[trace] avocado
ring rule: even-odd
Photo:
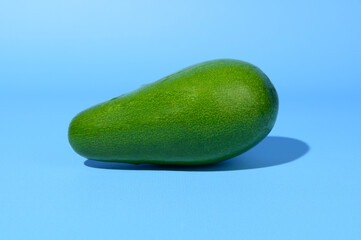
[[[70,124],[68,134],[69,141],[73,149],[79,154],[86,158],[93,160],[132,163],[136,164],[143,163],[179,165],[197,165],[213,163],[228,159],[238,155],[253,147],[268,135],[274,125],[278,110],[278,97],[275,89],[267,76],[257,67],[244,61],[229,59],[220,59],[196,64],[170,75],[127,94],[122,95],[84,110],[74,117]]]

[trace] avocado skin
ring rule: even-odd
[[[70,124],[68,134],[69,141],[73,149],[79,154],[89,159],[103,161],[134,163],[135,164],[144,163],[178,165],[198,165],[218,162],[238,155],[253,147],[269,134],[274,125],[278,110],[278,98],[276,90],[266,75],[257,67],[244,61],[229,59],[219,59],[194,65],[126,94],[86,109],[74,117]]]

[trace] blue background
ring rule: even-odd
[[[0,239],[233,239],[361,239],[361,106],[361,1],[310,0],[302,1],[229,0],[219,1],[141,1],[89,0],[35,1],[3,0],[0,4],[0,97],[1,107],[0,230]],[[268,137],[252,150],[236,158],[212,166],[189,168],[160,167],[147,165],[137,167],[125,164],[102,164],[84,159],[72,150],[67,139],[67,129],[72,117],[85,108],[125,93],[193,64],[217,58],[233,58],[248,61],[260,67],[271,79],[279,94],[280,108],[276,125]]]

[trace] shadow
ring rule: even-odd
[[[228,171],[252,169],[270,167],[288,163],[300,158],[308,152],[310,148],[305,142],[296,139],[285,137],[268,136],[257,145],[248,151],[236,157],[218,163],[206,165],[192,166],[157,165],[151,164],[141,164],[137,165],[133,164],[114,162],[106,162],[91,160],[87,160],[83,163],[89,167],[95,168],[119,170],[154,170],[177,171]]]

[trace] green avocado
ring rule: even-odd
[[[126,94],[86,109],[74,117],[70,124],[68,134],[69,141],[73,149],[79,154],[86,158],[93,160],[132,163],[136,164],[143,163],[181,165],[197,165],[213,163],[228,159],[246,151],[254,146],[267,136],[274,125],[278,110],[278,97],[275,89],[269,79],[259,68],[246,62],[229,59],[221,59],[201,63],[194,65]]]

